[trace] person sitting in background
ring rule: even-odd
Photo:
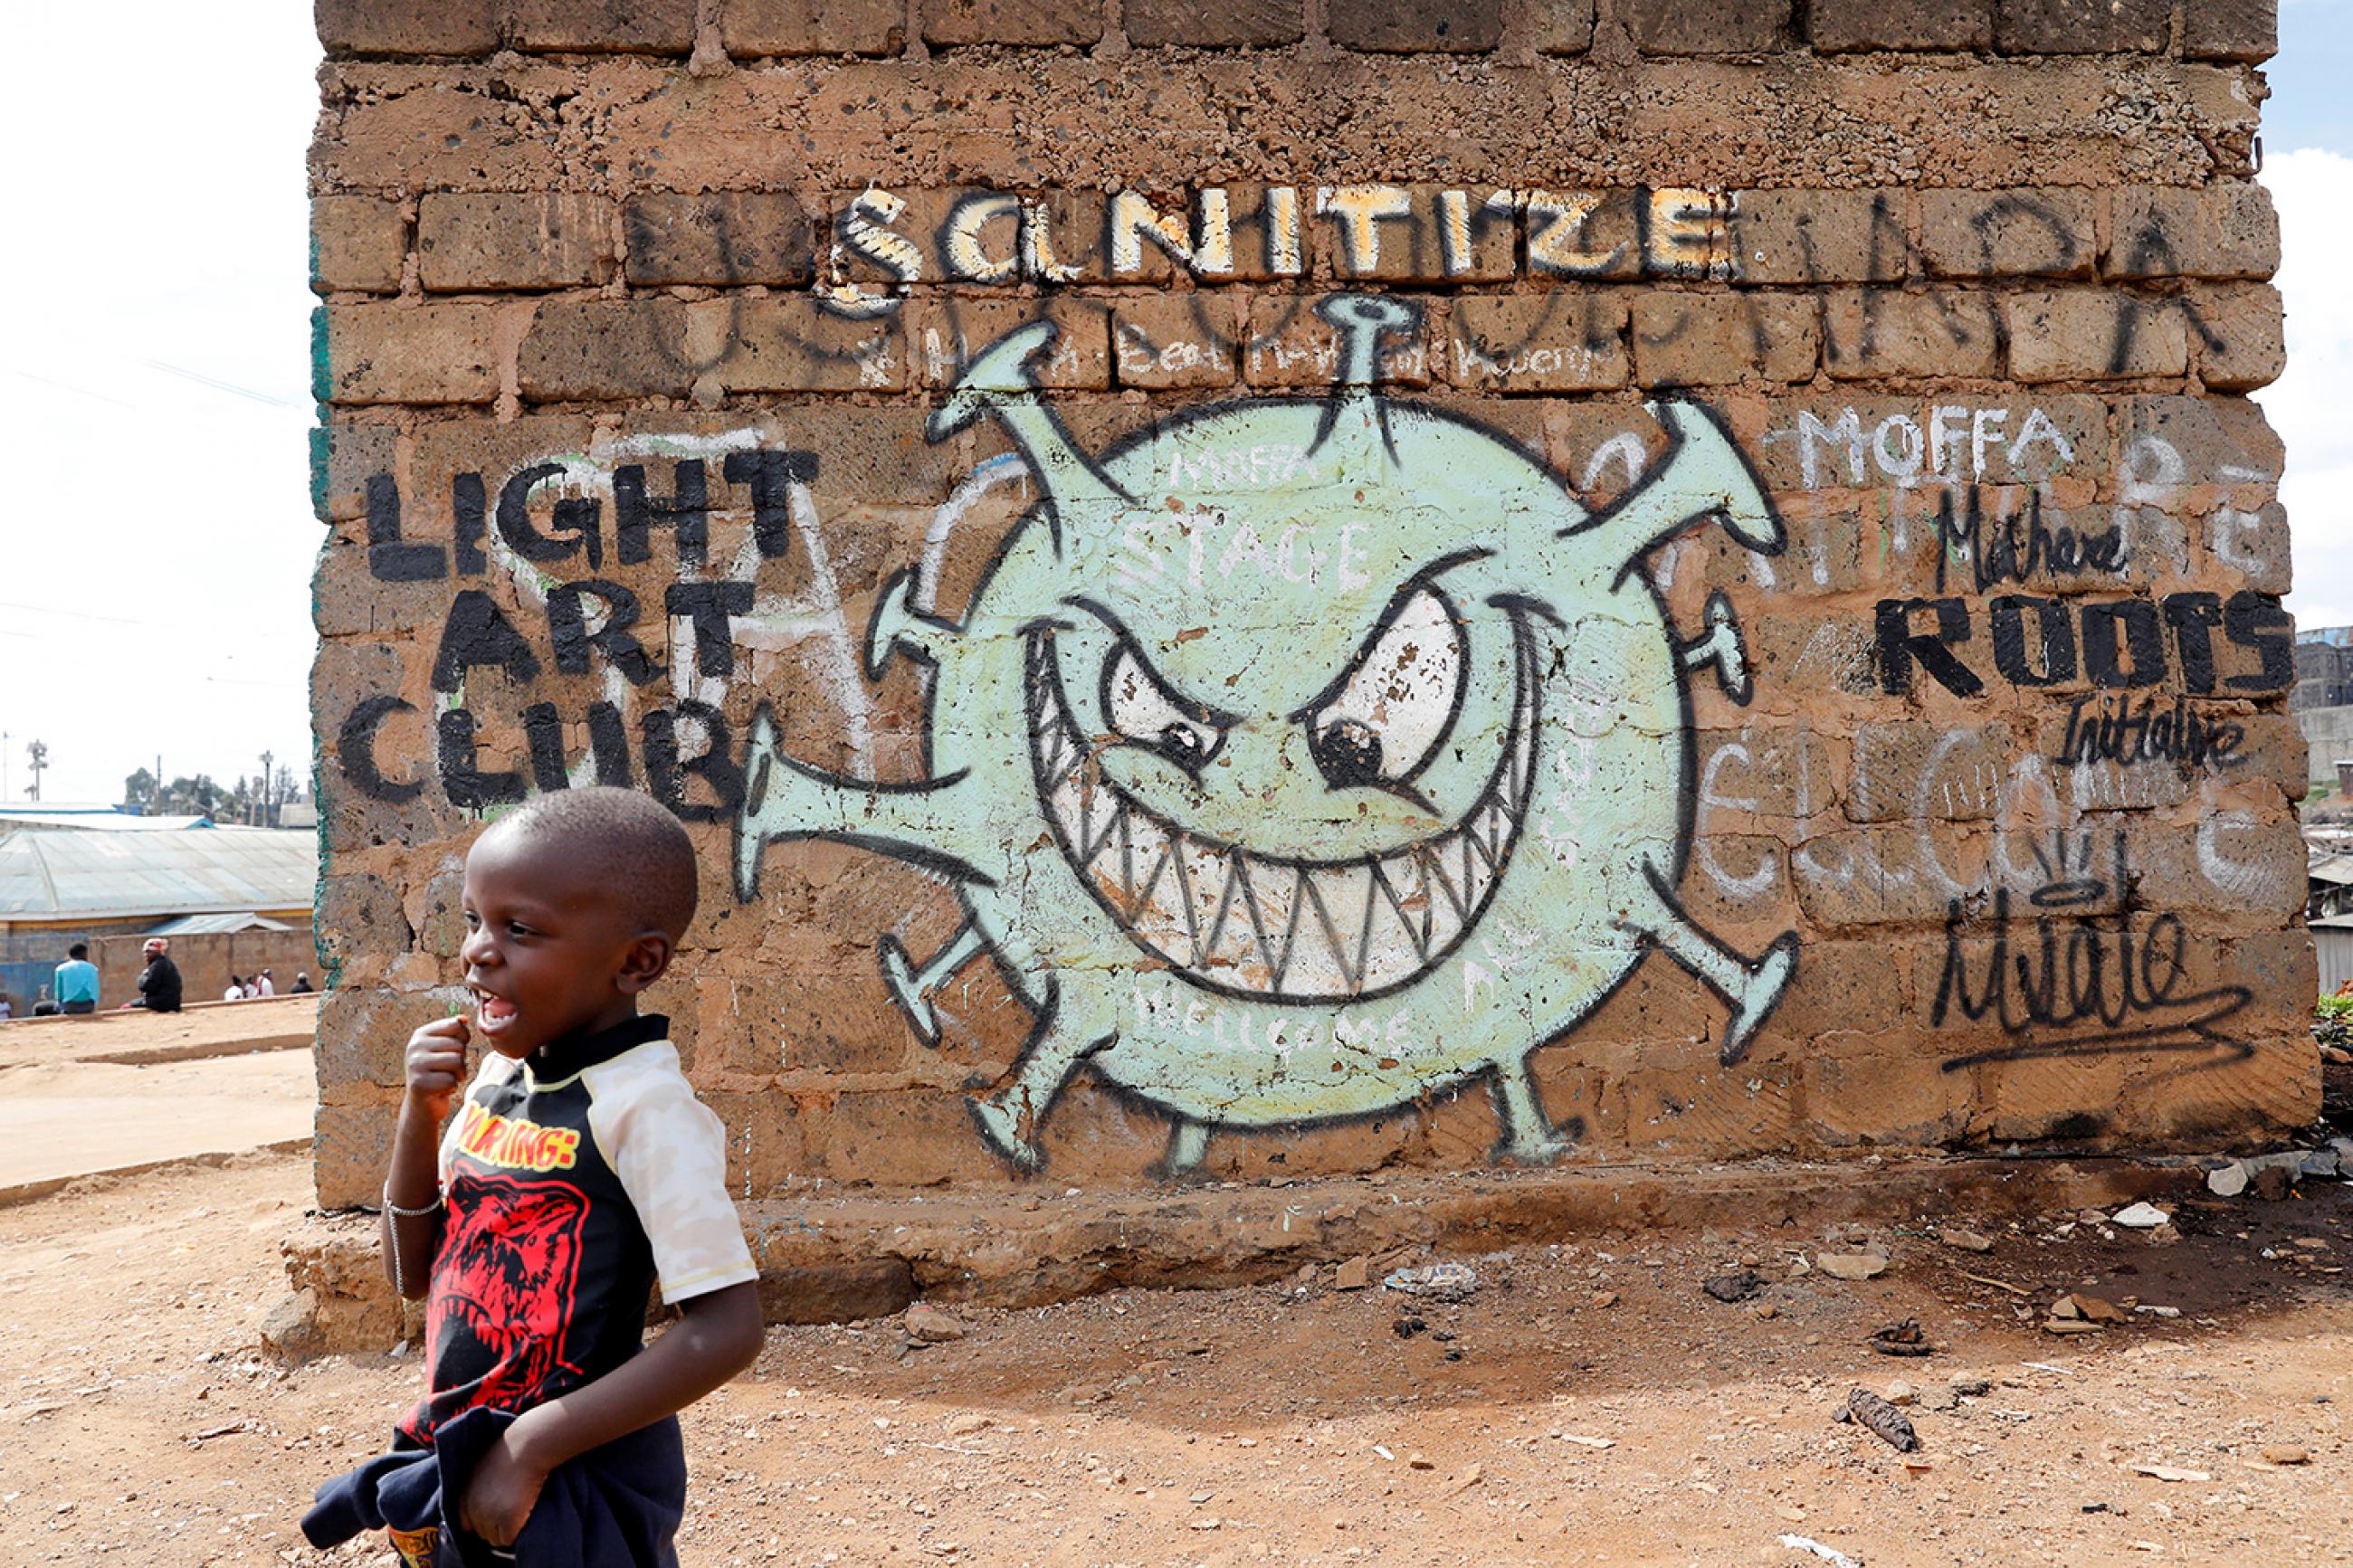
[[[295,982],[290,991],[290,994],[312,994],[314,989],[306,972],[298,972]]]
[[[87,943],[77,942],[70,945],[67,961],[58,965],[55,971],[56,994],[61,1012],[70,1015],[86,1015],[95,1012],[100,995],[99,971],[89,960]]]
[[[247,994],[243,980],[232,973],[227,987],[223,993],[221,1001],[233,1001],[244,999]]]
[[[0,993],[0,1021],[9,1020],[13,1016],[13,1007],[9,997],[4,993]]]
[[[175,1013],[182,1010],[184,987],[182,975],[168,953],[168,941],[162,938],[151,938],[144,943],[143,952],[148,963],[137,980],[138,998],[126,1004],[124,1007],[142,1007],[158,1013]]]

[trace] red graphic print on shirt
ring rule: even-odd
[[[564,1343],[575,1316],[582,1235],[590,1206],[585,1194],[567,1183],[468,1171],[456,1179],[436,1266],[427,1332],[434,1365],[466,1364],[484,1369],[471,1384],[440,1390],[412,1418],[418,1437],[464,1410],[484,1405],[520,1412],[581,1379],[582,1373]]]

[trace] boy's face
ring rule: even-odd
[[[635,1016],[635,994],[658,977],[668,963],[670,944],[665,933],[642,930],[589,856],[565,855],[563,845],[550,838],[491,831],[479,840],[468,858],[463,893],[467,936],[461,950],[476,1000],[476,1021],[489,1047],[515,1058],[571,1033],[608,1027]]]

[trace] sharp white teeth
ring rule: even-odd
[[[1190,975],[1222,989],[1303,1001],[1359,996],[1406,982],[1445,957],[1476,921],[1497,881],[1531,792],[1537,718],[1526,696],[1516,707],[1510,746],[1489,791],[1454,830],[1375,859],[1320,866],[1204,844],[1143,809],[1100,772],[1059,695],[1044,639],[1033,640],[1031,735],[1039,782],[1066,854],[1137,942]],[[1533,671],[1522,668],[1522,693],[1533,690]]]

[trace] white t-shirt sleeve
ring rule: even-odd
[[[668,1042],[656,1042],[585,1073],[592,1094],[588,1116],[599,1149],[615,1171],[650,1243],[663,1304],[670,1305],[758,1278],[726,1184],[725,1130],[720,1119],[696,1098]]]

